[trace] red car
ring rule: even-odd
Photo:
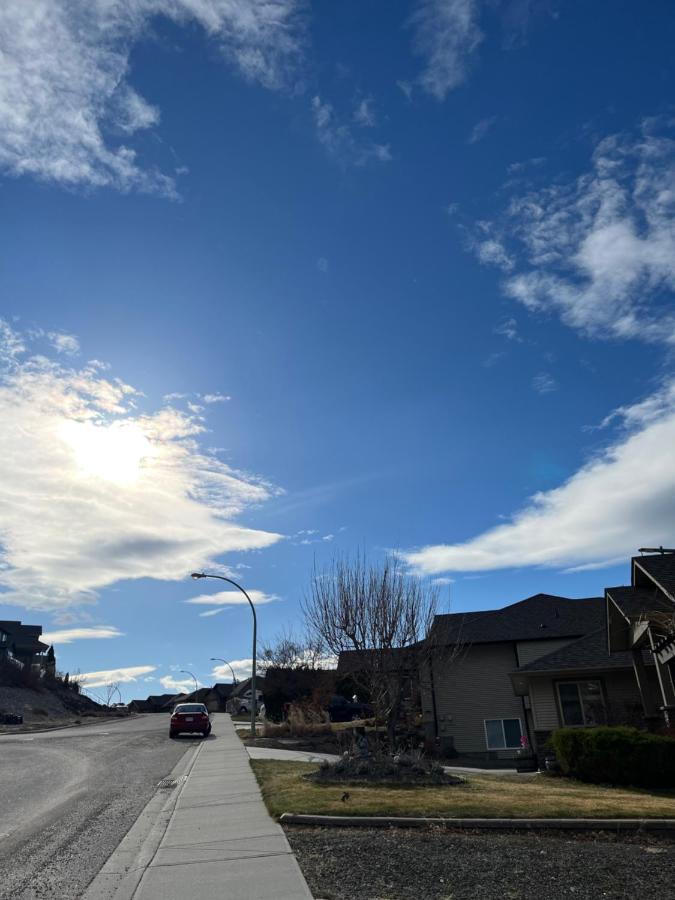
[[[205,705],[201,703],[184,703],[176,706],[171,716],[169,736],[175,738],[184,733],[201,733],[205,739],[211,732],[211,725],[208,711]]]

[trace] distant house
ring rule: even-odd
[[[6,661],[23,668],[33,669],[43,674],[54,674],[55,664],[53,649],[40,640],[42,633],[42,626],[34,625],[23,625],[20,621],[4,620],[0,622],[0,661]]]

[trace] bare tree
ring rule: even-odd
[[[119,682],[110,681],[104,685],[105,703],[106,706],[110,707],[115,694],[117,692],[121,699],[121,695],[119,691]]]
[[[397,557],[389,556],[379,563],[370,563],[362,553],[353,558],[336,556],[325,571],[314,570],[310,589],[302,604],[310,634],[334,656],[350,652],[343,660],[352,677],[367,693],[379,719],[386,722],[390,747],[393,747],[396,723],[402,707],[404,688],[409,678],[418,683],[433,650],[430,636],[437,603],[437,592],[434,587],[406,573]]]
[[[315,669],[322,668],[323,658],[321,644],[313,638],[306,636],[298,636],[290,627],[286,627],[277,634],[272,642],[264,643],[258,653],[258,664],[261,670],[265,671],[271,667],[280,668],[294,668]]]

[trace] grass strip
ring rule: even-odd
[[[512,776],[468,775],[465,783],[459,785],[423,787],[415,786],[323,785],[303,779],[303,774],[316,770],[316,764],[269,760],[250,760],[269,812],[277,818],[284,812],[300,814],[374,816],[486,817],[561,818],[670,818],[675,817],[675,791],[622,788],[587,784],[573,780],[540,776]],[[341,799],[345,791],[350,795],[346,802]]]

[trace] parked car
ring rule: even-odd
[[[249,689],[238,701],[239,704],[237,710],[239,715],[251,713],[252,695]],[[256,691],[257,703],[257,712],[261,714],[263,705],[262,702],[262,691]]]
[[[18,725],[23,724],[23,716],[20,714],[0,714],[0,724],[13,725]]]
[[[353,721],[371,718],[374,716],[374,709],[370,704],[352,701],[350,701],[339,695],[334,695],[326,708],[331,722],[340,722]]]
[[[176,705],[171,716],[169,736],[175,738],[184,733],[201,733],[205,739],[211,732],[211,725],[207,707],[201,703],[184,703]]]

